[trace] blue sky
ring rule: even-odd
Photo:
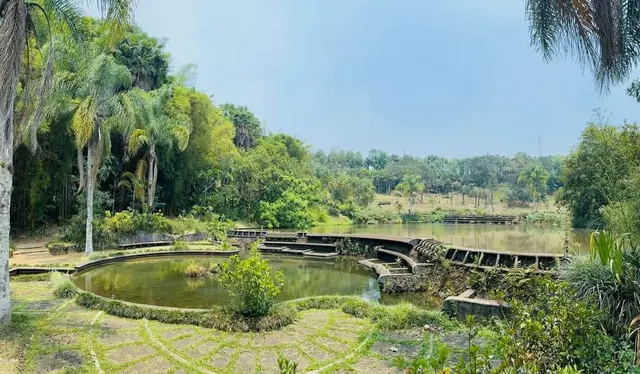
[[[176,68],[188,63],[198,64],[197,88],[213,96],[216,103],[228,102],[248,106],[263,122],[269,132],[285,132],[299,137],[315,149],[343,148],[365,152],[374,147],[398,154],[407,153],[420,156],[435,154],[447,157],[462,157],[489,153],[511,155],[519,151],[537,154],[540,137],[543,154],[563,154],[576,144],[580,133],[595,107],[606,110],[612,123],[633,122],[640,118],[640,105],[625,95],[625,84],[603,94],[598,92],[589,73],[569,59],[546,63],[530,46],[523,1],[514,0],[401,1],[377,0],[183,0],[177,6],[174,0],[139,1],[136,17],[137,24],[153,36],[168,38],[167,49],[172,55],[172,66]]]

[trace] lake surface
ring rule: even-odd
[[[565,231],[561,229],[547,229],[537,228],[520,224],[514,225],[457,224],[446,224],[440,223],[432,224],[410,223],[408,224],[388,224],[344,226],[325,226],[312,228],[310,232],[319,233],[340,233],[386,235],[401,236],[419,238],[433,238],[449,244],[466,247],[528,253],[563,253],[563,246]],[[581,250],[588,250],[590,230],[574,229],[569,231],[569,243],[579,243]]]
[[[209,275],[198,278],[188,278],[183,271],[189,264],[194,262],[207,267],[213,262],[226,261],[226,258],[178,257],[164,257],[153,259],[140,259],[108,264],[79,274],[72,279],[78,287],[102,296],[136,303],[188,308],[209,308],[215,305],[226,305],[229,301],[228,292],[220,286],[216,275]],[[274,269],[284,272],[284,286],[277,300],[282,301],[317,295],[358,295],[368,300],[377,301],[382,299],[375,274],[357,263],[354,259],[342,258],[327,260],[303,259],[299,257],[268,255],[264,255]],[[397,298],[385,296],[383,302],[396,302]],[[416,298],[424,297],[417,294]]]

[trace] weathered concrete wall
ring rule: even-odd
[[[170,235],[161,233],[153,233],[140,232],[129,236],[125,236],[118,238],[118,245],[125,245],[139,243],[161,242],[164,241],[172,242],[175,240]]]
[[[486,320],[494,318],[503,318],[510,313],[510,306],[507,304],[499,302],[495,300],[469,298],[462,296],[453,296],[446,298],[442,308],[445,313],[453,317],[463,320],[470,314],[476,316],[476,320]]]

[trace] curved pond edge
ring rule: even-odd
[[[240,250],[232,250],[230,251],[169,251],[147,252],[127,255],[123,255],[105,258],[87,262],[74,267],[76,273],[84,271],[97,266],[117,262],[143,258],[165,257],[182,256],[224,256],[229,257],[238,254]]]

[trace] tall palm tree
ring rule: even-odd
[[[549,60],[556,56],[567,53],[575,58],[581,64],[591,69],[598,85],[605,89],[612,84],[625,81],[640,58],[640,3],[636,1],[604,0],[526,0],[526,14],[530,24],[531,34],[531,42],[543,55],[545,59]]]
[[[35,30],[35,17],[44,16],[49,22],[49,16],[53,14],[56,19],[66,24],[71,31],[75,33],[79,24],[81,8],[79,0],[44,0],[37,2],[22,0],[0,0],[0,81],[2,85],[0,92],[0,324],[10,322],[11,309],[8,267],[9,243],[9,215],[13,172],[14,128],[14,106],[16,102],[18,79],[23,65],[24,47],[28,45]],[[129,23],[131,19],[134,0],[95,0],[105,17],[105,21],[113,32],[113,39],[122,33],[125,25]],[[51,82],[53,67],[53,56],[54,48],[51,42],[40,92],[34,99],[38,103],[29,106],[33,108],[33,115],[23,117],[31,119],[27,122],[31,124],[31,149],[36,150],[35,137],[38,124],[42,114],[41,109],[47,96],[47,89]],[[23,96],[29,99],[29,94]]]
[[[143,118],[139,127],[133,130],[129,136],[129,153],[134,156],[142,147],[146,145],[147,173],[147,205],[152,211],[154,207],[158,173],[158,164],[157,149],[161,146],[171,147],[175,141],[179,150],[184,151],[188,144],[190,133],[190,121],[187,116],[168,117],[164,112],[165,104],[171,96],[173,86],[166,85],[155,91],[147,92],[134,90],[144,103]]]
[[[86,57],[78,57],[79,69],[72,74],[66,74],[55,83],[54,94],[55,100],[66,102],[65,109],[72,113],[72,129],[76,139],[76,145],[79,151],[79,174],[85,173],[84,184],[79,187],[85,191],[87,206],[85,249],[85,254],[91,254],[93,250],[92,224],[93,218],[93,198],[97,175],[102,159],[103,153],[110,150],[110,131],[122,123],[129,123],[135,120],[135,107],[132,103],[132,99],[127,91],[131,86],[132,78],[128,69],[124,66],[117,63],[114,58],[98,51],[94,50],[93,57],[89,47],[83,51]],[[82,159],[86,148],[86,161]]]
[[[549,174],[542,164],[534,164],[529,166],[520,172],[518,180],[518,183],[524,185],[531,194],[534,201],[535,210],[537,210],[539,198],[540,194],[546,187],[549,178]]]
[[[414,213],[413,208],[415,201],[415,197],[420,194],[424,191],[424,183],[421,176],[417,174],[413,175],[405,175],[400,183],[396,187],[397,190],[401,192],[408,197],[410,205],[410,211],[412,214]]]

